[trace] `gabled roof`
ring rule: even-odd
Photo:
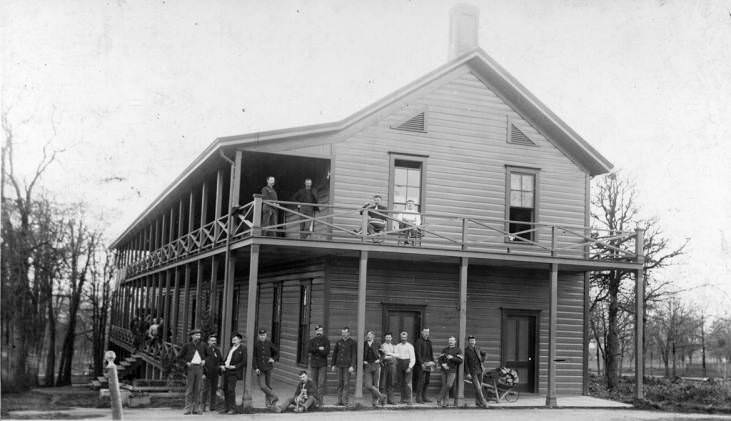
[[[341,131],[377,113],[377,112],[463,65],[469,66],[474,73],[493,88],[519,112],[560,149],[588,172],[592,176],[609,172],[614,166],[578,134],[559,118],[492,58],[479,47],[454,59],[431,72],[374,103],[339,121],[327,123],[251,133],[217,138],[159,195],[110,246],[115,247],[137,224],[148,216],[168,195],[182,184],[198,168],[225,148],[274,141],[284,141],[305,136],[325,135]]]

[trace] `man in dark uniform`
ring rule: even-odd
[[[437,406],[441,407],[448,406],[447,399],[449,392],[455,382],[458,366],[464,361],[464,355],[459,347],[456,346],[456,338],[451,336],[448,340],[448,346],[443,349],[438,361],[441,371],[442,387],[437,402]]]
[[[468,344],[465,350],[465,372],[468,378],[471,378],[475,397],[475,402],[478,407],[487,408],[487,403],[482,388],[483,366],[485,357],[484,354],[477,345],[475,336],[468,336]]]
[[[201,415],[200,402],[204,360],[208,355],[208,349],[206,344],[201,341],[201,331],[198,329],[193,329],[190,333],[191,341],[183,345],[177,357],[178,361],[185,364],[186,370],[186,389],[184,414],[187,415],[192,413]]]
[[[421,336],[417,338],[414,344],[414,350],[416,358],[416,362],[414,369],[413,394],[417,403],[421,403],[432,402],[427,398],[426,393],[429,383],[430,373],[434,364],[434,358],[431,340],[430,339],[430,329],[424,328],[421,332]]]
[[[349,386],[350,375],[354,373],[354,368],[357,361],[357,351],[355,342],[350,336],[349,327],[343,327],[341,330],[341,339],[336,343],[332,358],[332,370],[335,371],[337,367],[338,379],[338,383],[337,394],[338,398],[337,405],[343,406],[348,404]]]
[[[211,334],[208,339],[208,344],[207,355],[204,361],[204,373],[203,392],[201,400],[201,405],[204,412],[207,406],[209,411],[214,411],[216,407],[216,393],[218,388],[220,367],[223,363],[223,359],[221,351],[217,346],[217,338],[215,334]]]
[[[243,338],[241,334],[235,333],[231,340],[231,347],[228,352],[227,355],[220,368],[223,369],[225,406],[223,413],[232,414],[236,413],[235,408],[236,404],[235,399],[235,394],[236,384],[238,380],[243,380],[244,372],[246,364],[247,352],[246,346],[242,342]]]
[[[291,201],[297,202],[301,202],[302,204],[297,205],[297,211],[312,218],[319,209],[316,205],[318,203],[317,192],[312,187],[312,180],[309,178],[305,178],[305,186],[297,191]],[[300,238],[307,238],[314,229],[314,221],[305,219],[300,225]],[[312,205],[307,205],[303,203],[314,204]]]
[[[327,358],[330,351],[330,343],[328,339],[324,334],[324,328],[320,325],[315,326],[315,336],[311,338],[308,344],[308,349],[311,377],[317,388],[318,395],[321,399],[325,396],[326,392]]]
[[[291,407],[294,407],[295,412],[307,412],[311,407],[316,406],[321,398],[319,397],[315,383],[309,378],[307,372],[303,370],[299,373],[300,380],[298,383],[293,397],[288,398],[278,407],[274,406],[274,412],[280,413],[285,411]]]
[[[367,234],[371,235],[372,234],[382,232],[386,227],[387,218],[383,212],[387,212],[387,207],[382,204],[382,196],[379,194],[375,194],[371,201],[366,202],[361,208],[360,213],[362,215],[364,210],[367,210],[368,223],[367,230]]]
[[[258,340],[255,345],[254,352],[254,367],[260,389],[264,392],[266,399],[266,407],[271,408],[278,401],[278,397],[271,388],[271,373],[273,369],[275,361],[278,361],[279,357],[278,349],[267,337],[267,331],[264,329],[259,329],[258,334]]]
[[[264,204],[262,209],[261,226],[263,227],[275,225],[277,224],[277,209],[268,204]],[[270,200],[275,201],[279,199],[277,193],[274,189],[275,177],[269,176],[267,179],[267,185],[262,188],[261,192],[263,200]],[[265,235],[275,235],[274,231],[266,230]]]

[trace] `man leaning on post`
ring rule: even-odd
[[[178,361],[185,364],[186,374],[186,390],[184,415],[195,414],[202,414],[200,403],[204,360],[208,355],[208,348],[206,344],[201,341],[201,333],[200,329],[194,329],[190,331],[191,341],[183,345],[177,357]]]

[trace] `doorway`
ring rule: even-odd
[[[516,370],[519,376],[519,388],[521,392],[533,393],[537,392],[537,374],[538,334],[537,323],[540,312],[532,310],[509,310],[503,309],[502,316],[501,365]]]
[[[394,343],[398,343],[400,332],[404,330],[408,332],[408,341],[413,343],[420,331],[424,322],[424,315],[426,306],[422,305],[403,305],[387,304],[383,303],[383,318],[382,325],[383,329],[381,336],[388,332],[392,333]]]

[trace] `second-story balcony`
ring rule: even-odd
[[[592,262],[617,263],[634,263],[638,261],[637,240],[642,234],[638,231],[604,231],[576,225],[537,223],[454,214],[420,213],[417,224],[403,217],[403,211],[381,210],[364,210],[362,206],[349,206],[317,204],[318,211],[311,215],[298,211],[299,207],[312,204],[284,201],[268,201],[255,194],[254,201],[232,208],[229,213],[181,236],[154,250],[141,251],[136,259],[121,267],[125,278],[204,253],[212,252],[240,242],[255,239],[312,247],[336,248],[340,245],[365,244],[397,252],[406,248],[435,252],[458,251],[499,255],[563,258]],[[262,224],[262,212],[267,208],[278,216],[276,224]],[[373,219],[382,220],[374,230]]]

